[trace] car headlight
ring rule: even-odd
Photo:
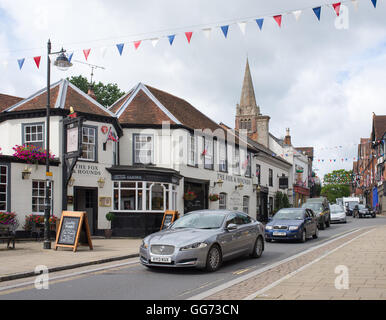
[[[291,231],[296,230],[300,227],[296,226],[289,226],[289,230]]]
[[[207,243],[203,242],[199,242],[197,243],[196,243],[182,247],[181,246],[180,251],[183,251],[193,249],[205,248],[207,245]]]
[[[141,246],[146,249],[148,248],[148,245],[143,239],[142,242]]]
[[[274,228],[271,226],[266,226],[265,229],[267,230],[271,230]]]

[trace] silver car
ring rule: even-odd
[[[194,267],[211,271],[215,271],[221,266],[222,262],[236,257],[248,254],[252,257],[257,258],[261,256],[264,249],[264,229],[263,225],[246,214],[242,212],[223,210],[202,210],[189,213],[177,220],[166,229],[147,236],[143,241],[140,247],[140,262],[147,267]]]

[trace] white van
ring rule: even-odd
[[[345,209],[346,213],[346,215],[351,216],[352,216],[354,207],[360,203],[360,201],[359,197],[343,197],[343,205]]]

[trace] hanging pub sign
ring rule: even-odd
[[[279,188],[282,189],[287,189],[288,187],[288,177],[280,177],[279,180]]]
[[[62,214],[56,238],[55,249],[56,251],[58,247],[72,248],[75,253],[79,245],[88,245],[92,251],[93,249],[90,232],[88,222],[87,213],[79,211],[63,211]]]
[[[166,228],[178,218],[178,211],[172,211],[166,210],[168,211],[165,211],[161,226],[160,230],[166,229]]]

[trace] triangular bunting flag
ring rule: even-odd
[[[273,17],[277,23],[279,27],[281,27],[281,23],[282,15],[277,15]]]
[[[74,53],[72,52],[68,57],[68,61],[71,62],[72,58]]]
[[[224,25],[226,26],[221,26],[221,29],[226,39],[227,37],[227,36],[229,25]]]
[[[244,34],[242,35],[245,35],[246,27],[246,22],[239,22],[238,24],[242,33]]]
[[[39,69],[40,64],[41,56],[38,56],[33,58],[38,69]]]
[[[265,18],[259,18],[261,19],[257,19],[255,20],[258,25],[260,30],[262,30],[264,19]]]
[[[337,15],[338,16],[339,16],[340,10],[341,2],[333,4],[332,5]]]
[[[293,15],[294,15],[296,21],[298,21],[302,12],[301,10],[295,10],[297,11],[293,11]]]
[[[139,49],[138,48],[141,43],[141,41],[135,41],[134,44],[135,49]]]
[[[19,67],[20,71],[22,69],[25,59],[26,58],[21,58],[23,59],[19,59],[17,60]]]
[[[86,62],[90,53],[91,49],[84,49],[83,52],[86,60]]]
[[[174,35],[168,35],[168,37],[170,45],[172,45],[173,42],[175,37],[175,33]]]
[[[202,30],[206,38],[209,39],[211,34],[211,28],[206,28],[202,29]]]
[[[373,4],[374,8],[376,8],[377,0],[371,0],[372,4]]]
[[[353,5],[355,10],[358,10],[358,0],[351,0],[351,1]]]
[[[194,32],[185,32],[185,34],[188,42],[189,44],[193,33]]]
[[[321,8],[320,6],[318,7],[313,8],[313,10],[315,14],[319,21],[320,21]]]
[[[155,38],[151,39],[151,42],[154,48],[156,46],[159,40],[159,38]]]
[[[104,58],[107,52],[107,47],[104,47],[100,48],[101,57]]]
[[[116,44],[118,50],[120,55],[122,55],[123,50],[124,46],[124,43],[119,43],[121,44]]]

